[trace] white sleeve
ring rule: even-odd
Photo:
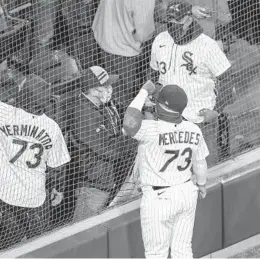
[[[156,55],[157,44],[157,40],[155,39],[152,45],[151,56],[150,62],[150,66],[153,70],[158,71],[159,71],[159,68]]]
[[[140,142],[144,142],[148,140],[150,140],[158,135],[157,132],[156,121],[152,120],[143,120],[141,126],[139,130],[135,136],[132,137]]]
[[[0,102],[0,125],[7,122],[12,115],[13,117],[13,111],[17,108],[15,108],[12,106],[2,102]]]
[[[229,61],[224,53],[220,48],[217,42],[213,40],[212,39],[207,47],[206,65],[215,78],[221,75],[228,70],[231,66],[230,62]]]
[[[65,141],[62,133],[59,127],[58,128],[57,137],[55,142],[54,142],[53,146],[48,154],[47,165],[52,168],[56,168],[65,164],[69,162],[70,161],[70,157]]]
[[[200,130],[200,135],[201,135],[198,146],[193,155],[193,160],[198,161],[204,160],[209,154],[209,151],[204,138]]]

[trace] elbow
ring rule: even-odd
[[[137,109],[136,111],[133,109],[128,109],[124,118],[123,125],[123,129],[126,135],[127,135],[132,137],[136,135],[139,130],[141,126],[142,120],[142,114]]]
[[[141,126],[141,125],[136,124],[138,123],[132,123],[134,122],[130,123],[132,122],[126,118],[127,119],[124,119],[123,125],[123,129],[124,133],[128,136],[133,137],[136,135],[139,130]]]
[[[232,70],[232,69],[230,66],[227,70],[216,78],[218,81],[222,81],[228,78],[230,78]]]

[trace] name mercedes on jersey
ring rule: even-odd
[[[48,149],[52,148],[53,144],[49,134],[48,133],[45,129],[42,129],[37,126],[25,124],[20,124],[22,125],[7,125],[0,127],[1,132],[3,132],[7,137],[12,136],[16,136],[29,137],[33,138],[39,142],[40,142],[44,149],[48,150]]]
[[[178,131],[173,132],[163,133],[159,134],[159,145],[161,146],[165,146],[175,144],[187,144],[198,145],[201,137],[202,136],[198,133],[187,131]]]

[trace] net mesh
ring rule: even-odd
[[[1,106],[0,117],[1,186],[0,191],[0,249],[6,249],[59,227],[93,216],[107,209],[139,196],[139,180],[134,161],[137,153],[137,142],[122,135],[122,123],[126,108],[150,75],[150,61],[152,44],[156,36],[167,29],[164,19],[167,0],[155,1],[155,9],[152,0],[145,1],[121,0],[109,2],[110,7],[104,3],[106,0],[77,0],[5,0],[0,2],[0,70],[1,74],[0,95]],[[259,3],[255,1],[235,1],[217,0],[195,1],[189,0],[190,4],[207,8],[211,17],[197,20],[206,35],[216,40],[232,65],[228,77],[220,81],[216,79],[217,101],[215,110],[220,114],[209,123],[200,124],[212,155],[210,167],[259,146],[260,115],[259,104],[260,58],[259,45]],[[148,118],[155,118],[154,106],[152,100],[147,106],[144,115]],[[119,79],[115,82],[116,77],[110,76],[110,84],[101,84],[109,78],[106,72],[110,75],[119,75]],[[120,16],[120,11],[129,14]],[[155,28],[151,27],[154,18]],[[112,19],[121,16],[120,20]],[[68,153],[71,159],[68,163]]]

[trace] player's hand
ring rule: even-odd
[[[154,83],[150,80],[148,80],[142,87],[142,89],[144,89],[148,92],[148,96],[151,96],[152,95],[156,92],[156,88]]]
[[[198,6],[193,6],[192,9],[192,13],[195,17],[199,19],[210,18],[211,16],[209,11],[202,7]]]
[[[155,120],[155,115],[154,117],[153,113],[147,111],[145,112],[144,113],[144,119],[147,120]]]
[[[217,118],[219,114],[217,111],[208,109],[204,109],[200,110],[200,111],[198,115],[203,117],[203,122],[211,122],[217,119]]]
[[[160,92],[163,87],[163,84],[159,83],[160,82],[155,82],[156,92]]]
[[[206,185],[198,185],[197,183],[197,187],[199,188],[199,199],[204,199],[206,197],[207,193]]]
[[[56,206],[60,204],[62,202],[63,198],[63,194],[62,192],[58,192],[55,188],[52,190],[51,197],[51,204],[52,206]]]
[[[154,101],[153,100],[152,96],[148,96],[145,101],[145,102],[144,106],[147,107],[154,107],[156,105]]]

